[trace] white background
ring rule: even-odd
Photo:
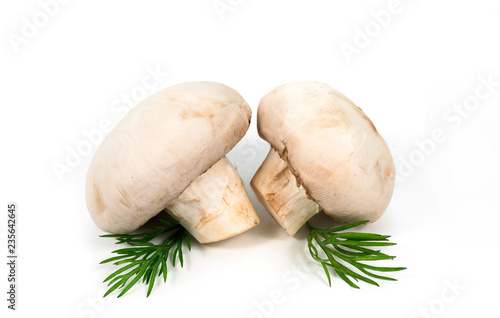
[[[31,317],[43,314],[53,317],[129,317],[157,315],[167,317],[301,317],[305,316],[384,317],[427,317],[471,317],[489,311],[488,317],[498,317],[498,246],[500,154],[500,86],[500,3],[496,1],[388,1],[289,1],[220,1],[231,6],[229,11],[217,12],[213,0],[171,1],[68,1],[49,8],[51,16],[44,12],[38,1],[3,1],[0,7],[1,192],[0,255],[6,256],[6,203],[18,202],[18,311],[7,310],[7,267],[3,264],[0,273],[1,317]],[[399,244],[385,251],[399,257],[385,265],[407,266],[408,270],[394,274],[399,282],[381,282],[380,288],[361,283],[361,290],[353,290],[335,276],[330,289],[320,266],[308,259],[304,229],[290,239],[248,191],[262,222],[257,228],[226,241],[203,246],[195,243],[183,269],[173,269],[166,284],[160,282],[147,300],[145,286],[135,288],[122,299],[101,297],[105,287],[100,281],[111,272],[113,266],[97,265],[116,247],[111,239],[103,239],[89,217],[84,200],[84,178],[95,147],[84,148],[90,143],[84,133],[98,129],[102,121],[115,125],[123,114],[122,96],[140,95],[142,83],[150,68],[168,72],[147,95],[179,82],[199,80],[217,81],[233,87],[248,101],[254,112],[250,131],[229,155],[247,184],[267,153],[268,146],[257,137],[255,112],[260,98],[277,86],[294,80],[314,80],[327,83],[350,98],[368,114],[391,148],[397,166],[398,182],[391,205],[381,219],[362,230],[389,235]],[[325,226],[334,224],[321,216],[314,218],[314,224]],[[58,177],[53,167],[66,164],[68,171]],[[80,146],[80,160],[67,156]],[[273,294],[283,294],[277,303],[271,303]],[[429,142],[433,134],[441,134],[437,141]],[[354,52],[342,52],[349,45]],[[481,82],[493,81],[488,88]],[[33,18],[38,25],[30,28]]]

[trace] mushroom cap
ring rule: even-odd
[[[340,222],[350,222],[364,220],[375,221],[381,216],[388,206],[393,192],[395,180],[395,171],[392,157],[387,145],[370,120],[361,109],[343,95],[327,85],[316,82],[296,82],[280,86],[266,95],[259,104],[257,124],[260,136],[271,144],[285,162],[289,165],[299,184],[305,188],[307,197],[315,201],[328,215]]]
[[[189,82],[172,86],[157,93],[140,103],[127,114],[104,140],[97,150],[89,167],[86,180],[86,203],[91,216],[96,225],[104,231],[118,234],[130,232],[138,228],[165,208],[171,201],[177,197],[197,178],[228,153],[245,134],[249,126],[251,109],[242,97],[232,88],[218,83],[208,82]]]

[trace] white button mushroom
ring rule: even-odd
[[[269,93],[259,103],[257,124],[260,136],[271,144],[271,149],[267,157],[251,181],[251,185],[257,197],[266,209],[291,237],[316,213],[321,210],[338,222],[352,222],[366,220],[373,222],[381,216],[388,206],[394,189],[395,173],[393,160],[387,145],[370,120],[361,109],[340,93],[324,84],[313,82],[299,82],[282,85]]]
[[[207,82],[192,82],[172,86],[148,98],[129,112],[99,146],[89,167],[86,182],[86,200],[88,209],[95,224],[104,231],[122,235],[137,229],[165,208],[183,226],[201,243],[218,241],[248,230],[259,223],[259,219],[251,204],[238,173],[225,156],[245,134],[249,126],[251,111],[244,99],[234,90],[222,84]]]

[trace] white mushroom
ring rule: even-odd
[[[236,91],[222,84],[207,82],[192,82],[172,86],[159,92],[142,102],[129,112],[105,139],[97,150],[88,170],[86,182],[86,200],[88,209],[95,224],[104,231],[120,234],[134,231],[165,208],[201,243],[218,241],[248,230],[260,222],[250,202],[238,173],[225,156],[245,134],[249,126],[251,111],[248,105]]]
[[[361,109],[340,93],[324,84],[313,82],[299,82],[282,85],[266,95],[259,104],[257,124],[260,136],[271,144],[271,149],[267,157],[251,181],[251,185],[258,199],[291,237],[316,213],[321,210],[338,222],[352,222],[366,220],[373,222],[381,216],[389,204],[394,189],[395,173],[393,160],[387,145],[370,120]]]

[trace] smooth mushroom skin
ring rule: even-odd
[[[97,150],[89,167],[86,180],[86,200],[88,209],[95,224],[104,231],[119,234],[134,231],[165,208],[171,201],[179,196],[192,182],[226,155],[245,134],[249,126],[251,111],[244,99],[232,88],[218,83],[206,82],[190,82],[172,86],[157,93],[139,104],[126,115],[103,141]]]
[[[340,222],[351,222],[365,220],[376,221],[386,209],[392,196],[395,180],[395,168],[389,148],[370,120],[361,109],[343,95],[327,85],[316,82],[296,82],[283,85],[268,93],[260,102],[257,117],[259,135],[270,144],[288,166],[296,179],[297,185],[305,189],[305,197],[317,203],[325,213]],[[252,180],[252,186],[255,191],[265,192],[266,185],[257,180]],[[273,193],[260,193],[258,197],[266,197]]]

